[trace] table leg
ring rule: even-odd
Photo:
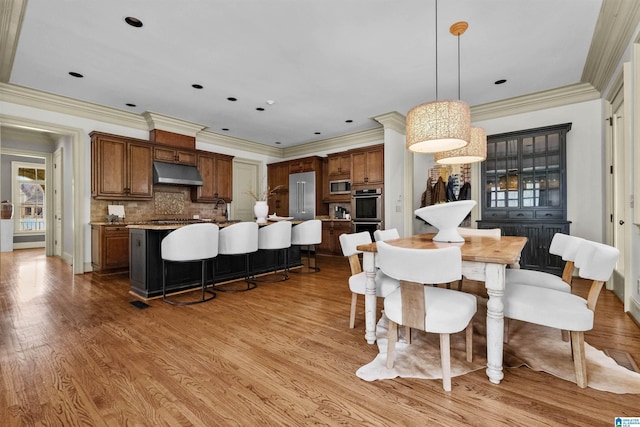
[[[376,340],[376,308],[377,302],[375,280],[376,271],[375,266],[375,252],[363,252],[363,270],[366,274],[365,299],[365,338],[368,344],[374,344]]]
[[[504,316],[504,307],[502,298],[504,294],[505,282],[505,265],[493,264],[487,264],[485,284],[489,298],[487,305],[487,317],[486,321],[487,331],[487,366],[486,373],[492,383],[499,384],[504,376],[502,368],[503,356]]]

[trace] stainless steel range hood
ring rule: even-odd
[[[203,185],[203,180],[199,172],[195,166],[192,166],[176,164],[160,162],[153,162],[153,180],[154,184],[167,184],[176,185],[199,186]]]

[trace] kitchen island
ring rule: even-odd
[[[135,224],[128,225],[130,236],[129,240],[130,250],[129,274],[132,293],[142,298],[154,298],[162,295],[162,272],[161,241],[167,234],[185,224]],[[210,283],[215,279],[215,285],[244,278],[245,260],[244,256],[219,255],[212,260],[207,262],[206,271],[206,282]],[[185,263],[169,263],[167,274],[167,292],[172,293],[200,287],[200,262]],[[255,275],[272,272],[275,265],[279,269],[285,268],[283,251],[268,251],[260,250],[250,255],[250,272]],[[288,260],[289,268],[302,266],[299,246],[292,246],[288,251]],[[233,223],[229,222],[216,224],[222,228]]]

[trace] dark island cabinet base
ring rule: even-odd
[[[130,267],[129,271],[131,288],[133,293],[144,298],[152,298],[162,295],[162,274],[161,241],[171,230],[130,229]],[[245,274],[245,256],[218,255],[215,259],[207,261],[205,269],[206,280],[209,284],[215,279],[215,284],[243,278]],[[197,262],[173,262],[168,264],[167,281],[167,292],[171,293],[200,286],[201,263]],[[275,265],[279,269],[285,268],[284,251],[259,251],[250,255],[250,267],[251,273],[256,275],[273,271]],[[292,246],[288,251],[288,262],[289,268],[301,266],[301,255],[299,246]]]

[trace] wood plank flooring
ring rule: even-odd
[[[72,275],[71,268],[56,258],[44,256],[43,251],[30,249],[1,254],[0,315],[0,426],[53,426],[142,426],[365,425],[381,426],[468,425],[479,426],[612,425],[615,416],[640,416],[640,396],[611,394],[590,389],[580,390],[575,384],[524,368],[506,370],[501,385],[490,384],[483,370],[452,379],[453,392],[445,393],[439,380],[395,379],[368,383],[356,377],[355,370],[375,357],[378,348],[364,341],[364,302],[360,296],[355,330],[348,328],[350,297],[347,283],[348,261],[340,257],[319,257],[320,274],[294,275],[286,282],[263,284],[253,291],[231,294],[219,292],[215,300],[195,306],[175,307],[153,299],[143,311],[132,306],[127,276]],[[611,292],[604,290],[598,303],[595,330],[586,333],[586,341],[595,347],[626,350],[640,363],[640,331]],[[482,292],[484,287],[469,281],[464,288]],[[577,293],[586,292],[586,283],[578,281]]]

